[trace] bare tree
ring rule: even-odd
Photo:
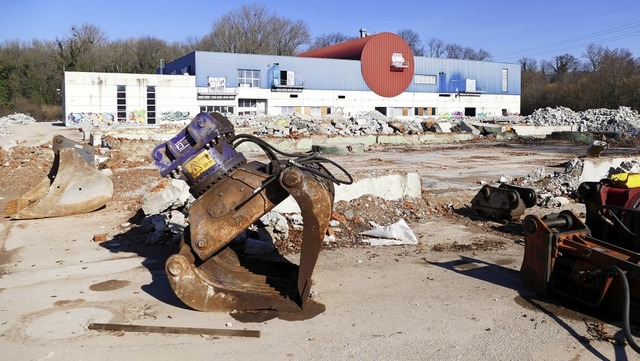
[[[357,37],[350,37],[346,35],[339,32],[331,32],[333,33],[323,34],[314,38],[307,49],[307,51],[325,47],[345,42],[351,40],[355,39]]]
[[[302,45],[310,41],[310,34],[307,26],[302,20],[292,20],[281,17],[275,17],[271,19],[271,26],[272,30],[271,39],[273,50],[272,54],[279,55],[295,55],[299,50]]]
[[[443,41],[439,39],[434,38],[430,38],[427,43],[426,48],[426,56],[437,58],[442,58],[446,51],[445,49],[445,45]]]
[[[309,42],[310,38],[308,27],[302,20],[292,20],[269,13],[264,5],[255,3],[243,6],[222,16],[213,23],[211,32],[197,41],[193,47],[198,50],[203,50],[252,54],[294,55],[302,45]]]
[[[99,28],[94,25],[85,23],[80,26],[75,25],[71,27],[71,35],[62,39],[56,38],[56,42],[58,49],[58,57],[61,63],[61,67],[66,70],[87,71],[96,70],[93,66],[95,63],[96,50],[105,44],[107,40],[106,35]]]
[[[416,31],[409,29],[403,29],[398,31],[397,35],[401,37],[408,44],[412,50],[413,54],[417,56],[424,56],[425,51],[423,46],[421,43],[420,37]]]
[[[550,63],[553,72],[551,82],[554,82],[560,80],[565,77],[569,73],[575,71],[580,67],[580,63],[578,59],[574,56],[568,53],[561,55],[555,57],[553,62]]]
[[[524,57],[518,61],[521,66],[521,70],[524,72],[534,72],[538,71],[538,64],[536,60],[532,58]]]
[[[591,66],[591,71],[597,71],[602,61],[605,54],[606,49],[600,45],[595,44],[593,43],[589,43],[583,55],[588,61]]]
[[[475,59],[472,60],[485,61],[490,61],[492,58],[491,54],[487,51],[485,49],[479,48],[475,53]]]
[[[463,47],[458,44],[452,43],[451,44],[447,44],[444,49],[445,51],[445,57],[449,59],[464,59],[464,51]]]

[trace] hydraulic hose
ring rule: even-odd
[[[295,166],[300,168],[319,177],[327,179],[336,184],[353,184],[353,177],[341,166],[332,160],[319,156],[317,152],[297,153],[287,153],[279,150],[260,138],[253,135],[245,134],[239,134],[228,140],[232,144],[234,148],[245,142],[250,142],[256,144],[264,151],[271,161],[283,166],[279,171],[278,169],[269,182],[276,178],[279,173],[285,168],[289,166]],[[328,163],[334,166],[342,172],[349,179],[340,179],[331,174],[328,169],[321,164]],[[290,158],[285,164],[281,164],[277,158],[276,153]],[[323,171],[316,167],[321,167]]]
[[[628,280],[624,271],[615,265],[610,268],[616,272],[621,281],[623,290],[623,303],[622,307],[623,315],[622,314],[623,329],[626,339],[631,348],[637,353],[640,354],[640,347],[634,340],[630,330],[630,289],[629,285]]]

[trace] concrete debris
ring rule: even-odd
[[[189,187],[185,181],[174,179],[162,179],[157,186],[152,189],[150,193],[146,194],[142,199],[142,209],[145,215],[159,214],[169,209],[176,209],[194,201],[193,197],[189,192]]]
[[[592,156],[599,157],[601,153],[605,150],[609,148],[609,146],[607,142],[599,140],[594,140],[590,146],[587,150],[587,155]]]
[[[14,113],[0,118],[0,135],[7,135],[11,134],[7,129],[8,126],[13,125],[29,125],[34,123],[37,121],[29,115],[21,113]]]
[[[15,113],[0,118],[0,126],[12,125],[16,124],[25,125],[29,125],[34,123],[37,121],[29,115],[21,113]]]
[[[559,172],[547,173],[544,167],[537,167],[523,179],[513,182],[517,185],[530,188],[535,190],[538,197],[538,205],[547,208],[560,207],[568,202],[568,199],[562,196],[575,196],[578,188],[581,183],[581,175],[583,167],[583,159],[575,158],[564,164],[564,172]],[[563,200],[558,199],[563,197]]]
[[[481,135],[481,131],[476,127],[469,121],[463,119],[463,120],[460,121],[459,127],[463,130],[476,136],[477,136]]]
[[[539,126],[548,126],[569,125],[575,128],[576,131],[601,132],[623,132],[630,136],[640,136],[640,115],[637,111],[627,107],[622,106],[617,109],[607,109],[603,108],[586,110],[577,112],[565,107],[549,108],[539,108],[530,115],[523,118],[524,122],[530,125]]]
[[[274,242],[288,238],[289,234],[289,225],[285,216],[278,212],[270,211],[260,218],[260,224],[257,229],[259,239]]]

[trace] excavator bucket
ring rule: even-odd
[[[314,153],[290,154],[280,152],[259,138],[249,135],[235,135],[232,124],[223,115],[200,113],[188,126],[172,139],[154,148],[153,157],[161,174],[186,180],[196,200],[189,209],[190,224],[185,232],[179,252],[169,257],[165,266],[169,282],[176,295],[189,307],[202,311],[229,311],[270,310],[293,312],[303,309],[307,301],[312,283],[312,277],[333,208],[334,183],[352,183],[351,176],[340,166]],[[258,256],[244,254],[244,245],[233,241],[238,235],[290,195],[301,208],[304,225],[299,264],[291,262],[278,255]],[[242,142],[251,142],[263,149],[271,161],[267,164],[256,161],[247,163],[245,156],[234,150]],[[322,163],[331,163],[349,176],[347,181],[336,179]],[[287,156],[287,160],[279,159],[276,153]]]
[[[56,135],[53,139],[54,162],[51,169],[46,177],[35,187],[18,198],[9,201],[4,211],[4,217],[9,217],[13,219],[34,219],[65,216],[86,213],[101,208],[113,197],[113,185],[109,177],[100,173],[94,165],[94,155],[92,147],[75,142],[61,135]]]

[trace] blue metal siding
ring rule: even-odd
[[[274,63],[279,63],[279,70],[295,71],[296,85],[300,85],[304,81],[305,88],[323,90],[356,90],[365,91],[369,90],[361,74],[360,67],[360,61],[328,59],[302,58],[286,56],[245,54],[202,52],[196,52],[197,69],[196,86],[207,86],[207,76],[226,77],[228,87],[237,87],[237,69],[243,69],[260,70],[261,88],[271,88],[269,72]]]
[[[165,66],[165,75],[175,71],[180,75],[182,69],[188,68],[190,74],[196,76],[196,86],[205,87],[209,76],[226,78],[228,87],[237,87],[238,69],[260,70],[260,88],[271,88],[269,72],[274,63],[279,63],[279,69],[285,71],[294,71],[297,85],[304,83],[304,89],[324,90],[369,91],[361,72],[361,62],[357,60],[306,58],[284,56],[205,52],[198,51],[189,54],[170,63]],[[520,95],[520,66],[516,64],[419,57],[415,57],[415,74],[437,76],[437,84],[416,84],[414,79],[406,90],[408,92],[427,92],[431,93],[465,91],[465,79],[476,79],[476,91],[489,94]],[[508,88],[506,92],[502,92],[502,69],[508,69]]]
[[[175,72],[176,75],[182,75],[184,69],[187,69],[189,74],[192,75],[196,74],[196,64],[195,51],[164,65],[163,73],[169,75]]]
[[[465,79],[476,79],[476,90],[483,93],[492,94],[520,95],[520,67],[518,64],[463,60],[420,57],[415,57],[415,74],[426,75],[436,75],[438,84],[434,85],[422,84],[416,84],[414,80],[408,88],[406,92],[448,92],[465,91]],[[502,92],[502,69],[508,69],[508,86],[507,92]]]

